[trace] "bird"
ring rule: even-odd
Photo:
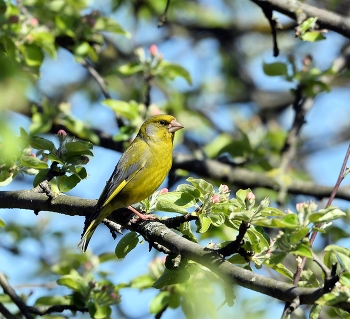
[[[168,173],[172,165],[172,152],[174,147],[173,142],[175,132],[183,128],[183,125],[178,122],[175,117],[165,114],[159,114],[149,118],[142,124],[136,137],[122,155],[101,194],[96,204],[94,212],[91,216],[86,218],[85,225],[81,240],[77,246],[85,253],[92,236],[98,225],[110,214],[114,211],[120,208],[127,207],[130,209],[142,219],[148,219],[149,216],[140,213],[130,206],[147,198],[155,192],[164,180]]]

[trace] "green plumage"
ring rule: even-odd
[[[92,236],[98,225],[114,210],[134,204],[148,197],[154,193],[165,179],[172,165],[172,155],[174,132],[184,127],[174,119],[171,115],[158,115],[150,118],[144,122],[139,131],[137,136],[123,154],[115,168],[100,197],[96,205],[94,214],[87,219],[81,241],[77,246],[84,251],[85,251]]]

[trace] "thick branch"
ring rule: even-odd
[[[327,29],[334,31],[350,39],[350,19],[339,15],[332,12],[309,5],[298,1],[282,0],[250,0],[260,6],[269,3],[272,10],[274,10],[286,15],[294,20],[299,21],[300,14],[304,14],[305,19],[311,17],[316,17],[318,18],[317,22],[320,28]]]
[[[123,214],[114,213],[109,219],[129,229],[135,230],[145,237],[145,239],[162,246],[172,252],[179,254],[184,258],[190,259],[199,263],[209,268],[220,277],[227,281],[227,277],[233,282],[243,287],[265,294],[283,301],[287,301],[292,302],[296,297],[300,297],[301,304],[312,304],[321,296],[328,291],[322,289],[294,287],[293,285],[268,278],[235,266],[221,258],[218,253],[203,247],[188,240],[178,235],[163,224],[159,222],[149,221],[134,223],[129,223],[128,217]],[[28,209],[50,210],[62,213],[68,215],[85,215],[92,212],[96,203],[96,200],[86,200],[64,195],[59,196],[51,202],[47,200],[46,194],[40,194],[27,191],[21,191],[19,192],[0,192],[0,202],[3,207],[14,207]],[[335,305],[345,310],[350,310],[350,304],[344,303]],[[40,202],[43,206],[39,206]]]
[[[225,281],[229,280],[233,283],[241,286],[261,293],[270,296],[279,300],[293,302],[296,298],[300,298],[300,304],[314,304],[316,300],[329,291],[322,288],[310,288],[296,287],[291,284],[275,280],[255,273],[236,266],[222,259],[215,251],[205,248],[178,235],[159,222],[149,221],[138,223],[132,223],[128,225],[123,220],[123,216],[114,214],[111,218],[117,223],[126,224],[123,226],[138,232],[148,240],[155,241],[175,254],[179,253],[184,258],[195,261],[211,270]],[[350,304],[346,303],[342,303],[334,306],[339,307],[345,310],[350,310]]]
[[[281,187],[275,179],[268,176],[264,173],[250,171],[246,169],[233,167],[230,165],[213,160],[198,160],[190,155],[181,154],[174,157],[173,168],[181,168],[192,172],[206,178],[209,178],[236,185],[237,187],[247,188],[262,187],[278,191]],[[315,184],[311,182],[303,181],[293,181],[288,185],[286,185],[289,193],[294,194],[300,194],[313,196],[320,198],[329,197],[334,187],[323,186]],[[339,188],[336,197],[341,199],[350,200],[350,186]]]

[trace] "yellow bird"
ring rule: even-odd
[[[171,115],[157,115],[150,118],[143,123],[136,137],[122,155],[104,189],[95,207],[95,213],[87,219],[81,241],[78,246],[82,251],[86,251],[87,247],[92,236],[98,225],[111,213],[115,210],[132,205],[148,197],[154,193],[165,179],[172,165],[172,157],[174,133],[184,127]],[[145,219],[145,216],[132,209],[140,218]]]

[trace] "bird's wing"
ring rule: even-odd
[[[136,175],[139,172],[145,167],[147,160],[146,161],[147,156],[144,156],[148,145],[142,140],[135,140],[123,154],[116,167],[114,171],[106,185],[100,197],[96,206],[96,211],[98,211],[110,202]]]

